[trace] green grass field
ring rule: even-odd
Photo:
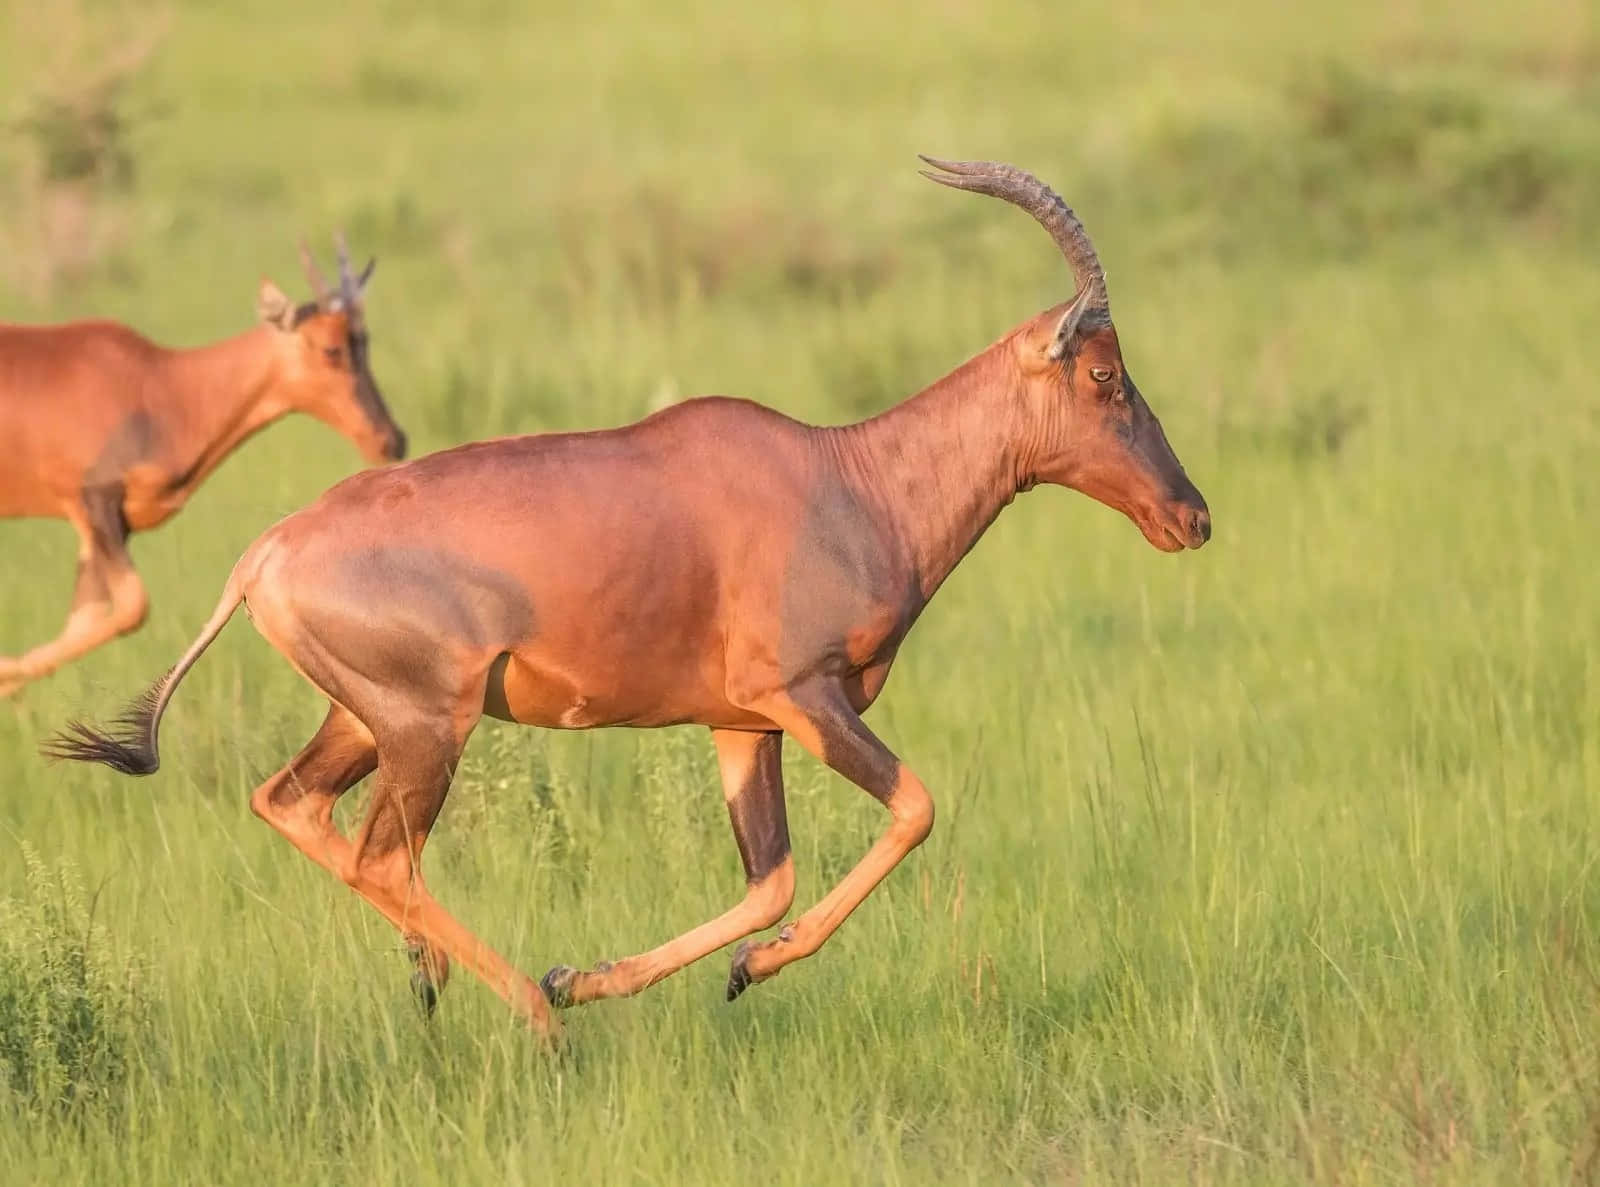
[[[113,234],[77,284],[24,284],[35,243],[12,222],[0,271],[0,318],[119,317],[174,345],[245,329],[262,272],[302,292],[293,240],[344,228],[381,262],[369,297],[377,377],[419,450],[497,434],[623,423],[674,397],[735,392],[820,422],[862,417],[914,392],[1070,289],[1049,239],[1019,211],[922,182],[915,152],[1015,160],[1060,188],[1096,236],[1128,361],[1215,515],[1216,539],[1200,554],[1159,556],[1122,517],[1063,490],[1036,491],[1005,513],[919,623],[870,722],[924,777],[941,807],[937,830],[818,956],[725,1006],[726,958],[713,957],[638,998],[568,1014],[569,1052],[547,1059],[487,991],[459,970],[431,1024],[414,1010],[398,939],[384,922],[249,815],[247,792],[311,736],[323,702],[239,617],[179,691],[153,779],[42,764],[34,747],[69,715],[112,713],[194,636],[244,545],[359,464],[352,448],[312,421],[284,421],[232,458],[177,519],[133,546],[154,601],[148,626],[0,707],[0,1083],[0,1182],[205,1183],[1554,1183],[1600,1175],[1600,632],[1590,546],[1600,514],[1594,327],[1600,296],[1600,20],[1591,4],[1177,5],[823,4],[547,5],[281,2],[267,7],[184,3],[126,97],[132,188],[104,197]],[[556,735],[486,722],[476,733],[427,857],[438,898],[531,973],[645,949],[734,903],[742,884],[703,730]],[[884,823],[876,804],[789,747],[787,777],[802,906],[842,875]],[[0,523],[0,655],[54,633],[69,595],[73,540],[64,524]],[[0,43],[0,99],[15,116],[58,70],[58,26],[19,0]],[[14,124],[0,148],[0,201],[33,212],[22,176],[37,142]],[[86,3],[80,17],[103,31],[137,10]]]

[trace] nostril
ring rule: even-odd
[[[1208,509],[1196,509],[1191,514],[1191,530],[1193,535],[1199,538],[1201,542],[1209,541],[1211,534],[1211,518]]]
[[[408,445],[406,434],[397,428],[391,435],[388,452],[392,460],[401,460],[406,457]]]

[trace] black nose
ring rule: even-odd
[[[389,460],[397,461],[406,458],[408,445],[406,433],[395,427],[390,434],[386,445],[385,452]]]
[[[1210,514],[1207,508],[1202,507],[1190,511],[1188,516],[1191,547],[1197,547],[1210,540],[1212,531]]]

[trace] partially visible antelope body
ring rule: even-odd
[[[82,322],[56,326],[0,326],[0,517],[66,518],[79,535],[77,579],[69,616],[57,638],[0,662],[0,697],[143,623],[148,597],[126,549],[130,533],[155,527],[174,514],[208,475],[247,437],[287,412],[302,410],[323,420],[354,442],[372,463],[403,457],[406,439],[389,414],[369,368],[361,299],[372,265],[355,277],[339,239],[340,288],[330,292],[302,244],[303,259],[317,300],[298,306],[267,280],[260,285],[257,328],[207,347],[179,350],[161,348],[127,327],[113,322]]]
[[[1125,367],[1110,317],[1103,273],[1082,225],[1060,198],[1030,175],[1002,164],[935,162],[934,180],[1020,204],[1047,228],[1077,275],[1076,297],[1033,318],[921,393],[865,423],[814,428],[751,402],[716,397],[687,401],[620,430],[488,440],[350,478],[264,534],[241,558],[199,639],[111,732],[73,725],[48,752],[144,775],[157,769],[157,724],[177,684],[244,600],[258,629],[331,703],[322,728],[291,762],[252,793],[253,811],[389,918],[409,941],[419,993],[430,1010],[452,959],[470,967],[544,1034],[555,1029],[551,1008],[635,993],[722,947],[781,921],[795,891],[779,759],[783,733],[886,806],[889,828],[825,898],[763,943],[741,945],[734,956],[728,998],[815,951],[933,826],[934,804],[922,781],[863,724],[908,631],[943,581],[1011,498],[1039,482],[1067,484],[1125,512],[1160,550],[1200,547],[1210,536],[1209,513]],[[581,971],[557,966],[536,984],[455,922],[424,888],[419,860],[470,732],[482,715],[560,729],[695,723],[710,728],[748,888],[733,909],[651,951]],[[335,800],[374,770],[378,780],[362,826],[349,840],[331,822]]]

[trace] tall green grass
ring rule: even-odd
[[[1215,514],[1216,539],[1197,555],[1157,556],[1119,516],[1059,490],[1033,493],[1007,512],[920,622],[871,721],[936,792],[937,831],[818,956],[725,1006],[717,957],[637,998],[569,1014],[570,1051],[546,1059],[463,973],[425,1025],[392,930],[248,815],[247,793],[311,735],[319,700],[240,620],[188,678],[165,723],[163,771],[148,781],[40,763],[34,747],[69,714],[108,711],[172,661],[206,616],[239,549],[357,463],[320,425],[286,421],[232,459],[172,524],[134,544],[155,604],[147,627],[0,708],[0,894],[30,902],[26,852],[80,869],[108,969],[137,969],[138,998],[102,992],[119,1066],[81,1107],[0,1117],[0,1179],[153,1182],[1486,1182],[1587,1181],[1600,1165],[1599,647],[1589,546],[1600,510],[1593,332],[1600,223],[1600,41],[1587,8],[1413,3],[1376,7],[963,5],[682,6],[369,3],[333,8],[289,2],[258,11],[186,3],[130,97],[128,231],[81,281],[43,298],[0,287],[4,317],[121,316],[166,342],[199,342],[246,326],[258,273],[296,282],[293,239],[341,227],[381,260],[370,305],[379,381],[421,449],[498,433],[615,424],[695,392],[737,392],[818,421],[864,416],[917,389],[1069,289],[1059,256],[1020,212],[922,183],[914,152],[1007,158],[1039,171],[1078,207],[1103,254],[1127,358]],[[485,723],[473,741],[427,858],[439,898],[532,973],[641,950],[727,907],[741,889],[706,738],[696,730],[556,736]],[[794,754],[786,771],[802,904],[823,894],[883,825],[868,798]],[[0,653],[52,633],[66,607],[73,553],[64,525],[0,523]],[[0,46],[0,85],[26,110],[45,18],[31,8]],[[16,122],[0,157],[37,151]]]

